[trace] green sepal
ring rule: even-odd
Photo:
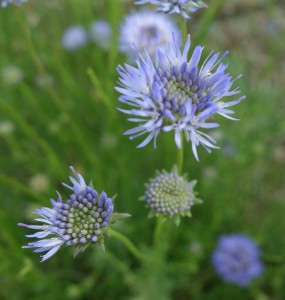
[[[113,223],[121,219],[127,218],[132,216],[131,215],[127,213],[112,213],[111,218],[111,222]]]
[[[202,204],[203,202],[203,200],[199,198],[194,198],[193,201],[194,204]]]
[[[85,251],[91,244],[92,243],[85,243],[87,244],[76,245],[74,248],[74,258],[80,253]]]
[[[176,226],[179,226],[180,224],[180,215],[178,214],[174,216],[173,219],[174,222]]]

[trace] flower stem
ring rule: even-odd
[[[164,221],[162,216],[160,216],[156,218],[156,225],[154,233],[154,240],[153,238],[154,247],[155,247],[159,244],[160,240],[160,234],[162,229],[163,223]]]
[[[182,147],[178,148],[177,155],[177,166],[178,174],[181,174],[183,166],[184,151],[183,150],[183,138],[181,138],[181,146]]]
[[[150,261],[151,259],[152,258],[148,256],[141,253],[138,249],[127,237],[120,233],[114,230],[109,230],[110,236],[111,236],[122,242],[126,247],[134,256],[142,261]]]
[[[183,45],[187,40],[188,33],[187,24],[187,20],[183,18],[181,20],[181,27],[182,35],[182,39]]]

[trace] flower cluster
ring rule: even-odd
[[[36,248],[33,252],[46,252],[42,257],[42,262],[48,259],[53,255],[64,245],[69,246],[75,246],[75,254],[86,249],[90,244],[103,244],[104,235],[108,232],[108,227],[112,217],[113,208],[114,208],[112,199],[107,197],[105,191],[99,195],[95,189],[91,186],[86,185],[85,181],[81,175],[76,172],[71,166],[71,169],[75,176],[70,178],[72,185],[62,184],[73,192],[66,201],[63,201],[61,195],[58,196],[58,200],[51,199],[52,208],[43,207],[34,212],[41,217],[35,221],[43,222],[43,225],[28,225],[21,223],[17,225],[40,231],[26,237],[39,239],[38,241],[32,242],[22,248]]]
[[[122,52],[126,53],[130,58],[135,58],[139,50],[142,54],[145,48],[151,56],[154,56],[156,47],[165,44],[169,43],[172,39],[172,32],[176,34],[177,41],[180,45],[180,31],[176,27],[172,21],[169,16],[159,14],[151,11],[144,10],[139,12],[134,12],[127,16],[123,22],[121,26],[119,41],[119,47]]]
[[[190,47],[190,35],[182,52],[181,51],[174,35],[173,41],[167,45],[156,48],[155,63],[147,52],[138,58],[136,68],[125,63],[124,67],[119,65],[117,69],[120,77],[119,82],[121,86],[116,88],[121,95],[119,101],[131,107],[131,110],[119,108],[120,112],[133,116],[127,120],[139,124],[124,133],[132,139],[147,133],[147,138],[137,147],[145,147],[152,139],[156,148],[156,137],[163,132],[175,131],[175,143],[179,149],[181,145],[182,132],[187,141],[191,142],[194,155],[198,161],[196,146],[202,145],[209,153],[211,148],[217,148],[215,139],[199,130],[213,128],[220,126],[212,120],[216,114],[232,119],[230,115],[235,113],[227,108],[240,102],[244,97],[240,97],[225,103],[222,98],[234,96],[241,92],[237,89],[231,90],[234,81],[240,77],[233,79],[226,71],[228,65],[221,63],[227,52],[219,58],[219,53],[211,52],[203,63],[198,65],[203,51],[203,47],[196,46],[190,59],[187,58]]]
[[[147,203],[151,210],[150,216],[157,216],[162,215],[162,216],[174,218],[177,223],[179,223],[180,216],[187,216],[191,217],[191,209],[194,204],[197,204],[203,202],[199,199],[195,197],[196,194],[193,189],[196,184],[196,181],[187,182],[185,174],[184,176],[179,176],[175,166],[170,173],[169,173],[164,170],[161,172],[157,172],[157,176],[153,179],[151,179],[146,189],[145,195],[143,198]]]
[[[154,5],[158,5],[158,11],[160,11],[171,14],[176,13],[176,14],[180,14],[185,18],[190,18],[189,13],[191,13],[195,12],[201,8],[206,7],[207,7],[205,3],[203,1],[199,0],[138,0],[134,3],[137,4],[145,4],[149,3]]]
[[[27,0],[0,0],[0,5],[1,7],[5,7],[9,4],[12,4],[19,5],[23,3],[27,2]]]
[[[108,22],[103,20],[97,20],[92,22],[89,30],[86,30],[83,26],[79,25],[75,25],[71,26],[64,31],[62,37],[62,45],[65,50],[70,51],[74,51],[83,47],[90,42],[95,42],[98,46],[104,50],[108,50],[110,46],[111,42],[111,34],[112,36],[111,28]]]
[[[219,239],[217,248],[214,252],[212,257],[212,261],[215,268],[218,274],[222,277],[225,282],[230,282],[242,287],[249,285],[252,279],[260,275],[263,270],[263,266],[259,258],[259,250],[253,241],[249,238],[243,235],[237,234],[230,235],[224,235]]]

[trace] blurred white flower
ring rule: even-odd
[[[88,38],[87,34],[84,28],[78,25],[74,25],[65,30],[62,37],[62,44],[64,48],[65,49],[69,51],[77,50],[77,49],[81,48],[87,44]]]
[[[99,46],[103,49],[106,50],[110,48],[112,33],[111,28],[108,22],[103,20],[97,20],[92,23],[90,29],[90,38]]]
[[[143,55],[145,49],[148,51],[149,55],[154,56],[155,50],[157,46],[161,46],[168,43],[172,41],[172,34],[175,34],[177,44],[180,45],[181,41],[180,32],[173,22],[170,16],[164,15],[146,10],[141,11],[132,13],[126,17],[121,26],[120,34],[119,39],[119,49],[127,54],[131,58],[136,58],[138,51]]]
[[[19,83],[23,80],[24,74],[22,70],[18,67],[14,65],[8,65],[1,70],[1,75],[3,82],[9,85],[15,85]]]
[[[9,134],[13,132],[15,128],[15,124],[10,121],[6,120],[5,121],[1,121],[0,124],[0,134],[3,135]]]
[[[46,75],[38,75],[35,79],[37,85],[42,88],[52,86],[54,82],[54,78],[50,75],[48,74],[44,74]]]
[[[23,3],[27,2],[27,0],[0,0],[0,5],[1,7],[5,7],[9,4],[21,5]]]
[[[34,191],[39,192],[44,192],[48,190],[50,183],[50,181],[47,175],[39,173],[30,178],[29,183],[30,186]]]

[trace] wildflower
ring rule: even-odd
[[[243,235],[239,234],[233,234],[231,235],[224,235],[219,239],[217,248],[214,252],[212,258],[212,262],[217,272],[222,278],[226,282],[230,282],[242,287],[248,286],[253,278],[259,276],[263,271],[263,265],[259,258],[259,250],[255,243],[249,238]]]
[[[14,132],[15,128],[15,124],[12,122],[8,120],[2,120],[4,121],[0,121],[0,135],[8,135]]]
[[[41,193],[41,192],[45,192],[48,190],[50,183],[48,176],[44,174],[39,173],[30,178],[29,183],[30,187],[35,191]]]
[[[155,52],[156,47],[165,44],[169,43],[172,39],[172,32],[174,32],[176,36],[177,43],[180,44],[180,31],[176,27],[172,21],[169,16],[161,15],[151,11],[145,10],[146,11],[134,12],[126,17],[121,26],[119,41],[119,49],[130,57],[132,58],[136,58],[139,50],[142,54],[145,49],[148,51],[149,55],[153,57]]]
[[[192,190],[196,184],[196,181],[187,182],[186,175],[180,177],[175,166],[170,173],[169,173],[164,170],[161,172],[157,172],[157,176],[153,179],[151,179],[146,189],[145,195],[142,199],[146,201],[151,210],[150,216],[157,216],[161,215],[167,217],[174,218],[175,222],[179,225],[180,216],[184,217],[185,216],[191,217],[191,209],[194,204],[197,204],[203,202],[199,199],[195,197],[196,193]]]
[[[20,4],[25,3],[28,1],[26,0],[0,0],[0,5],[1,7],[5,7],[9,4],[22,5]]]
[[[154,5],[158,5],[160,7],[156,10],[161,11],[169,14],[178,13],[176,14],[181,14],[185,18],[190,18],[189,14],[187,13],[191,13],[195,12],[201,8],[206,7],[208,6],[201,0],[138,0],[134,3],[137,4],[145,4],[149,3]]]
[[[24,73],[22,69],[15,65],[6,65],[1,71],[1,76],[4,82],[9,85],[16,85],[22,82],[22,81],[24,77]]]
[[[152,139],[156,148],[156,137],[163,132],[175,131],[175,143],[179,149],[181,145],[181,137],[183,133],[186,141],[191,142],[194,156],[198,161],[197,146],[202,145],[209,153],[211,148],[218,148],[214,139],[200,130],[218,127],[217,123],[212,121],[215,115],[218,114],[230,119],[237,120],[229,116],[235,112],[227,108],[240,102],[245,96],[223,103],[223,98],[230,97],[240,93],[238,89],[231,90],[233,83],[239,76],[234,80],[226,71],[228,65],[221,63],[227,52],[219,58],[219,54],[211,52],[203,63],[199,67],[199,63],[204,47],[196,46],[189,61],[187,57],[190,46],[190,35],[182,52],[181,53],[173,34],[173,41],[167,45],[156,48],[155,64],[146,51],[144,57],[140,56],[137,60],[136,67],[126,64],[117,68],[120,77],[119,81],[120,87],[115,88],[121,95],[119,101],[131,107],[130,110],[119,108],[121,112],[132,116],[129,121],[137,123],[137,126],[125,132],[132,139],[147,133],[146,139],[136,147],[145,147]]]
[[[66,29],[62,37],[62,44],[65,50],[71,51],[76,50],[85,46],[88,40],[87,34],[83,27],[79,26],[80,25],[70,26],[67,30]]]
[[[75,247],[75,255],[84,250],[91,244],[103,244],[104,235],[108,232],[109,225],[113,216],[113,202],[111,198],[108,198],[104,191],[99,195],[97,191],[91,186],[86,185],[85,181],[81,175],[76,172],[71,166],[71,169],[75,176],[70,178],[72,185],[70,186],[64,183],[62,184],[73,192],[65,202],[59,193],[57,201],[51,198],[52,208],[44,207],[36,210],[35,213],[40,216],[36,221],[42,222],[42,225],[28,225],[21,223],[17,225],[33,229],[40,230],[32,235],[26,235],[30,238],[37,238],[39,241],[32,242],[22,248],[36,248],[33,252],[46,252],[42,257],[41,261],[45,261],[55,254],[63,245]]]
[[[100,20],[96,20],[98,21],[94,21],[91,25],[90,32],[90,36],[91,40],[92,40],[98,44],[102,49],[106,50],[110,48],[111,40],[111,34],[112,36],[111,28],[108,22],[106,21]]]

